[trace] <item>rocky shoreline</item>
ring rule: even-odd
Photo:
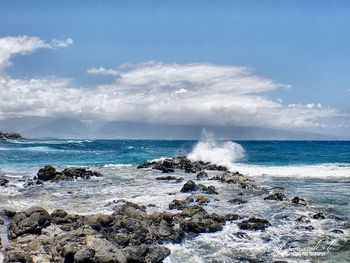
[[[180,185],[179,192],[189,194],[187,198],[175,198],[169,205],[169,209],[163,211],[150,213],[145,206],[124,200],[120,200],[113,213],[109,214],[96,213],[88,215],[71,214],[61,209],[57,209],[50,212],[41,207],[33,206],[22,211],[2,210],[0,214],[0,221],[7,229],[7,238],[1,238],[1,250],[4,255],[5,262],[147,262],[161,262],[170,255],[171,251],[166,244],[180,243],[187,239],[202,233],[213,233],[221,231],[226,224],[236,224],[240,230],[237,235],[245,236],[247,231],[263,231],[274,225],[271,219],[262,217],[241,215],[228,211],[222,214],[208,212],[204,207],[214,200],[222,202],[216,198],[218,191],[215,186],[207,184],[215,181],[220,183],[234,186],[240,189],[239,197],[226,201],[232,204],[243,205],[248,202],[243,196],[248,195],[260,197],[263,202],[284,202],[289,206],[308,208],[307,200],[297,196],[289,197],[284,194],[282,189],[267,190],[257,185],[254,180],[243,175],[238,172],[231,172],[225,167],[199,161],[194,163],[185,157],[176,157],[169,159],[146,162],[136,168],[141,169],[152,169],[167,173],[172,173],[179,170],[196,175],[196,179],[183,182],[185,178],[173,176],[158,176],[153,180],[173,182]],[[68,181],[78,179],[88,180],[94,177],[103,177],[101,173],[84,168],[67,168],[59,172],[53,166],[44,166],[27,186],[35,187],[46,182]],[[306,229],[313,229],[310,220],[323,220],[327,216],[321,212],[315,213],[310,210],[310,216],[297,218],[297,223]],[[216,171],[217,175],[210,177],[206,171]],[[206,185],[201,183],[207,181]]]
[[[0,141],[13,140],[23,139],[22,138],[22,136],[18,133],[8,133],[0,132]]]

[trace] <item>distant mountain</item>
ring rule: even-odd
[[[324,140],[347,139],[350,138],[339,137],[308,132],[255,127],[190,125],[173,125],[140,123],[121,121],[110,122],[100,121],[84,121],[67,118],[37,117],[23,117],[4,120],[0,120],[0,131],[7,132],[20,132],[24,137],[35,138],[51,137],[54,138],[89,138],[112,139],[200,139],[203,129],[205,129],[213,133],[217,139],[254,140]]]

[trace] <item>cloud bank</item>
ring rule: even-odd
[[[167,64],[153,61],[135,65],[124,65],[115,69],[108,69],[103,67],[87,69],[88,73],[94,75],[108,75],[114,78],[113,84],[99,85],[92,88],[73,88],[70,79],[45,78],[35,79],[13,79],[6,74],[5,70],[10,64],[11,57],[17,54],[24,55],[41,48],[65,48],[74,42],[70,39],[46,42],[36,37],[21,36],[0,38],[0,88],[0,118],[27,116],[67,116],[87,120],[101,119],[106,120],[123,120],[141,122],[175,124],[234,125],[245,126],[289,128],[306,128],[323,127],[322,119],[327,118],[349,116],[334,108],[324,107],[317,103],[284,105],[281,100],[273,100],[267,96],[266,92],[288,87],[269,79],[258,76],[247,68],[228,65],[217,65],[205,63],[177,64]]]

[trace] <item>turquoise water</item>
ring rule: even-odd
[[[116,164],[135,164],[150,159],[180,155],[185,155],[191,152],[198,141],[140,140],[95,140],[91,141],[87,140],[22,140],[20,141],[0,142],[0,167],[17,166],[36,166],[50,163],[62,165],[93,165]],[[266,166],[273,165],[303,165],[330,164],[334,163],[345,166],[350,164],[350,141],[237,141],[244,148],[244,156],[236,161],[243,164],[262,165]]]
[[[166,263],[199,262],[242,262],[240,258],[262,258],[262,262],[273,262],[273,260],[290,259],[294,262],[348,262],[350,251],[348,246],[344,246],[344,242],[350,242],[350,141],[238,141],[234,142],[207,140],[202,141],[150,140],[52,140],[25,140],[0,142],[0,175],[7,177],[10,181],[9,186],[0,189],[0,208],[23,209],[33,205],[39,205],[51,211],[60,208],[72,213],[113,213],[115,201],[122,199],[145,205],[154,204],[147,211],[165,211],[172,200],[186,198],[188,194],[179,193],[183,183],[161,182],[154,179],[162,173],[155,170],[136,169],[136,164],[147,160],[182,155],[186,155],[194,160],[199,159],[225,165],[253,178],[259,186],[270,191],[275,187],[283,188],[287,197],[299,196],[308,200],[308,207],[291,205],[290,202],[266,202],[258,195],[247,192],[242,196],[249,201],[243,205],[233,205],[226,201],[233,198],[242,197],[237,186],[210,180],[200,182],[206,185],[215,185],[220,195],[211,198],[211,202],[204,207],[207,211],[221,214],[229,212],[239,213],[243,219],[253,215],[268,219],[273,225],[264,232],[249,233],[249,238],[240,238],[235,235],[239,230],[236,223],[227,224],[223,231],[212,234],[204,234],[177,245],[169,244],[173,254],[166,259]],[[50,163],[59,169],[69,166],[88,166],[101,172],[105,176],[88,180],[64,181],[29,187],[25,186],[26,180],[31,179],[42,166]],[[325,257],[315,259],[302,257],[283,256],[285,252],[291,252],[295,248],[313,248],[320,240],[327,245],[332,242],[334,250]],[[322,220],[311,219],[312,231],[303,229],[295,220],[301,216],[309,216],[320,211],[326,215],[326,219]],[[175,171],[174,175],[189,180],[196,180],[196,175]],[[342,229],[342,233],[332,232],[336,229]],[[281,249],[279,244],[286,244],[286,248]]]

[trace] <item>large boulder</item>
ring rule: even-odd
[[[269,226],[271,225],[268,220],[260,218],[254,217],[253,217],[241,222],[237,225],[243,230],[264,230]]]
[[[51,222],[51,218],[48,212],[44,209],[38,206],[34,206],[22,212],[18,212],[14,217],[12,222],[8,225],[8,234],[10,239],[13,239],[19,236],[26,234],[41,234],[42,229],[48,226]]]
[[[38,180],[43,181],[45,181],[54,180],[57,173],[56,169],[50,165],[46,165],[37,172],[37,176]]]
[[[271,194],[264,198],[264,200],[282,201],[287,197],[282,193],[278,192],[276,193]]]

